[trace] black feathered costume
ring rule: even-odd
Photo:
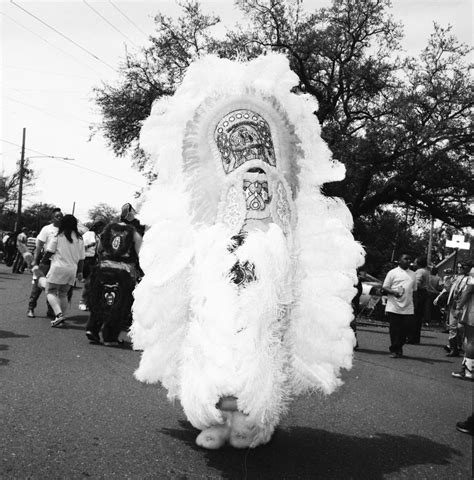
[[[102,252],[99,263],[92,271],[89,282],[86,286],[86,296],[90,311],[90,316],[86,328],[87,337],[93,342],[98,343],[102,341],[106,344],[118,342],[120,331],[128,331],[131,324],[131,310],[133,302],[133,292],[139,276],[138,258],[134,243],[134,236],[136,232],[135,226],[121,222],[108,224],[101,236]]]

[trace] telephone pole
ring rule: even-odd
[[[21,157],[20,161],[19,178],[18,200],[17,209],[17,216],[15,224],[15,231],[16,233],[21,226],[21,221],[22,199],[23,181],[24,171],[25,149],[26,128],[23,128],[22,143]]]

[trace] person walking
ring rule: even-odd
[[[427,303],[430,310],[430,319],[433,324],[439,324],[441,321],[441,314],[440,309],[438,305],[433,302],[443,289],[440,276],[438,274],[438,268],[434,266],[431,268],[430,275],[427,289],[428,295]]]
[[[455,315],[459,323],[463,326],[464,330],[463,344],[464,356],[462,363],[462,369],[458,372],[452,372],[452,377],[474,381],[474,267],[474,261],[466,262],[464,266],[471,265],[468,279],[460,294]]]
[[[45,261],[50,261],[50,267],[46,277],[47,283],[46,287],[47,297],[56,317],[51,321],[51,327],[57,327],[63,323],[65,319],[65,315],[69,305],[67,297],[70,288],[74,285],[76,278],[82,282],[82,276],[85,253],[84,243],[78,229],[78,223],[76,218],[72,215],[66,215],[61,219],[57,234],[50,239],[46,247]]]
[[[428,303],[428,291],[430,275],[430,271],[428,270],[426,258],[420,256],[416,258],[415,263],[417,268],[415,273],[417,285],[414,301],[415,315],[413,328],[408,337],[407,343],[412,344],[419,344],[421,337],[421,330],[423,323],[430,323],[430,306]]]
[[[455,279],[450,288],[447,301],[448,336],[448,344],[449,352],[446,356],[453,357],[459,357],[460,353],[459,352],[462,341],[461,335],[461,331],[458,325],[458,304],[462,292],[467,284],[471,267],[470,262],[465,262],[460,265],[461,272]]]
[[[409,332],[413,330],[414,318],[414,304],[413,297],[417,287],[415,273],[409,269],[410,261],[410,256],[407,254],[402,254],[399,259],[398,266],[388,272],[383,283],[382,292],[387,294],[386,316],[389,323],[390,345],[391,358],[400,358],[403,354],[403,346],[406,342]]]
[[[16,253],[13,264],[12,269],[12,273],[23,273],[26,267],[23,255],[28,251],[27,246],[27,236],[28,228],[23,227],[21,231],[17,236],[16,243]]]
[[[48,273],[51,264],[43,258],[45,246],[51,238],[57,234],[59,225],[63,216],[60,208],[53,208],[51,216],[51,223],[42,228],[36,239],[36,245],[33,265],[37,265],[44,276]],[[36,281],[34,281],[32,287],[29,299],[27,314],[28,317],[33,318],[35,317],[34,309],[36,308],[38,299],[40,297],[42,290]],[[48,317],[54,317],[54,313],[48,303]]]
[[[98,254],[100,242],[100,235],[107,223],[105,217],[96,217],[90,229],[82,235],[85,249],[85,256],[83,274],[84,281],[86,282],[82,291],[81,299],[78,306],[79,310],[86,311],[88,307],[86,299],[86,286],[92,270],[98,263]]]

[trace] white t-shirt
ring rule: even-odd
[[[88,257],[94,257],[96,253],[97,244],[95,232],[89,230],[85,232],[82,236],[84,242],[85,250],[85,256]],[[89,248],[85,246],[90,245]]]
[[[78,261],[85,259],[85,252],[83,238],[78,238],[72,232],[72,243],[66,238],[64,234],[57,235],[51,238],[46,247],[47,252],[55,252],[51,259],[51,266],[46,277],[48,282],[63,285],[68,284],[73,285],[75,281],[77,270]]]
[[[58,231],[58,227],[54,226],[55,225],[51,223],[43,227],[40,232],[37,236],[37,240],[41,241],[45,244],[47,244],[50,239],[51,238],[56,235]]]
[[[404,315],[410,315],[414,314],[413,294],[417,289],[415,272],[408,269],[404,271],[401,267],[396,267],[388,272],[383,284],[383,288],[387,288],[404,292],[399,299],[390,294],[387,297],[387,302],[385,311],[388,312]]]

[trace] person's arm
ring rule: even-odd
[[[82,258],[80,261],[79,259],[77,270],[77,275],[76,273],[77,280],[81,282],[83,279],[83,271],[84,261]]]
[[[141,248],[141,247],[143,240],[142,236],[136,231],[134,233],[134,245],[137,256],[138,255]]]
[[[44,248],[45,252],[42,260],[44,264],[45,263],[48,263],[56,251],[57,249],[58,238],[59,237],[55,236],[49,240],[47,244]]]
[[[457,304],[457,309],[460,310],[468,303],[470,295],[474,294],[473,293],[474,288],[474,284],[467,284],[460,297]]]
[[[393,289],[392,287],[393,283],[393,279],[391,274],[389,272],[386,277],[383,284],[381,291],[382,294],[386,294],[395,296],[397,298],[401,297],[402,294],[401,291]]]
[[[36,265],[40,264],[39,263],[40,257],[43,251],[43,249],[45,242],[37,238],[36,241],[35,251],[33,264]]]

